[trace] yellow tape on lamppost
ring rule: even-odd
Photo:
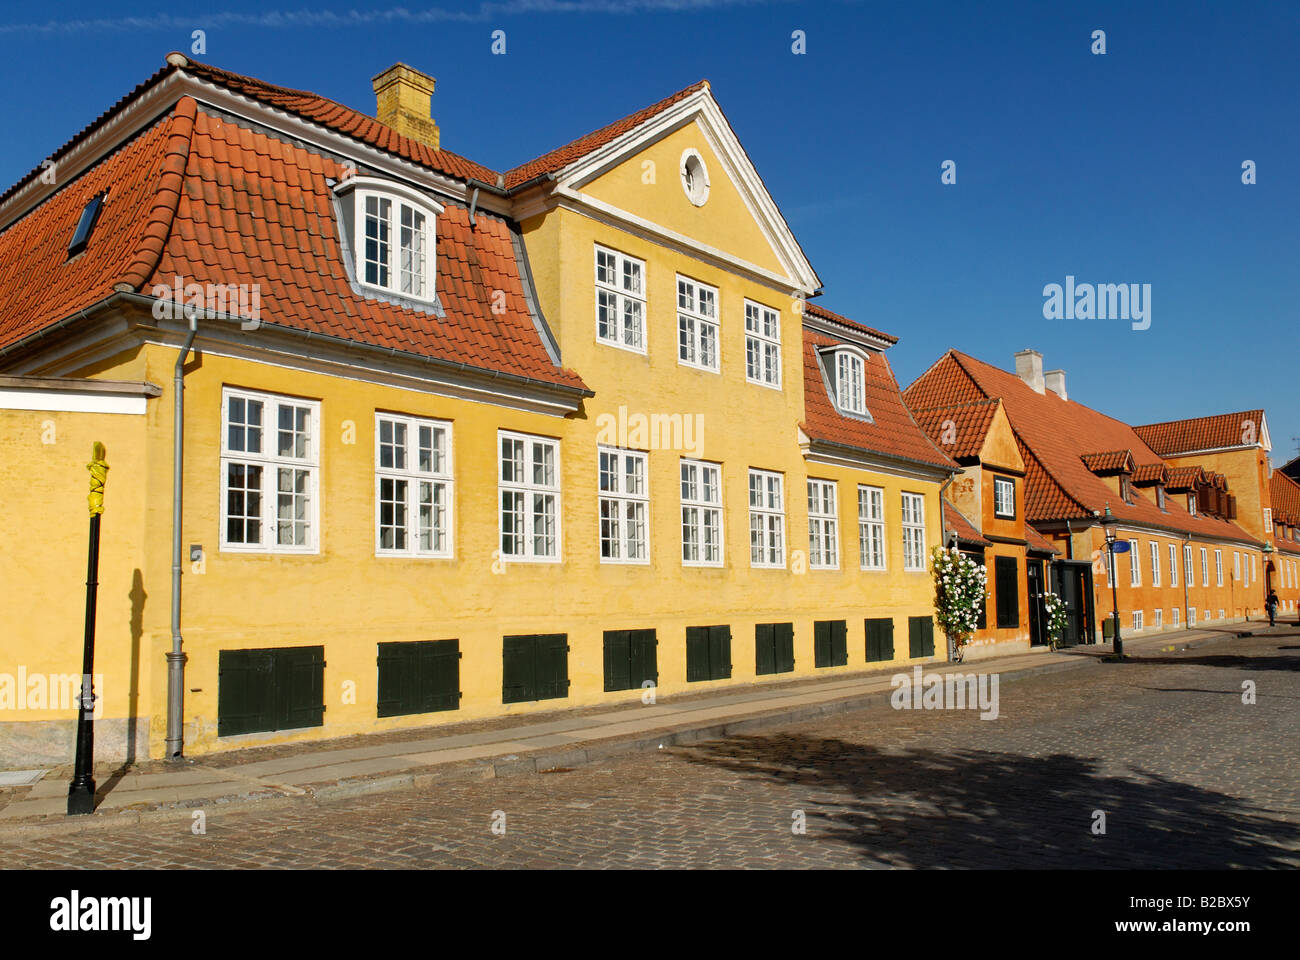
[[[103,499],[106,477],[109,467],[105,459],[105,448],[101,442],[95,441],[92,448],[92,460],[86,465],[91,475],[89,496],[88,494],[89,511],[92,516],[102,514],[104,509]]]

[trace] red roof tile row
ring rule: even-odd
[[[982,448],[990,425],[999,405],[996,399],[976,402],[912,410],[912,414],[917,423],[927,434],[932,442],[951,457],[959,461],[978,457]]]
[[[1112,451],[1080,454],[1080,458],[1088,469],[1095,474],[1102,475],[1120,473],[1132,473],[1134,469],[1134,459],[1131,451],[1127,450]]]
[[[1151,448],[1164,457],[1195,451],[1240,446],[1254,445],[1262,436],[1265,411],[1258,409],[1239,412],[1135,426],[1134,430]]]
[[[955,533],[960,544],[985,547],[991,545],[991,541],[985,539],[969,520],[962,514],[952,502],[945,498],[943,504],[944,526],[944,540],[946,544],[950,535]]]
[[[864,332],[875,338],[894,344],[898,343],[898,337],[883,332],[833,312],[811,300],[804,303],[805,314],[831,322],[852,331]]]

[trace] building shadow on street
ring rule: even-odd
[[[832,739],[785,733],[741,736],[679,748],[674,752],[694,763],[720,768],[739,777],[806,788],[809,799],[803,804],[809,840],[842,842],[857,848],[867,865],[931,868],[1276,868],[1300,865],[1300,824],[1239,798],[1136,769],[1106,774],[1099,759],[1068,755],[1032,756],[972,749],[883,751],[876,747]],[[1098,811],[1105,813],[1105,835],[1093,834]]]

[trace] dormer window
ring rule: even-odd
[[[864,359],[858,352],[847,349],[839,349],[834,352],[836,377],[836,403],[842,412],[864,416],[867,412],[865,404],[865,390]]]
[[[1165,491],[1163,485],[1158,485],[1156,488],[1156,499],[1158,508],[1162,511],[1166,511],[1165,500]]]
[[[1120,488],[1121,496],[1124,502],[1129,504],[1133,503],[1132,497],[1131,478],[1126,474],[1121,476],[1120,481]]]
[[[399,297],[428,302],[435,299],[435,223],[444,207],[418,191],[405,185],[367,177],[355,177],[338,185],[336,191],[342,199],[346,221],[350,221],[354,274],[357,282],[369,288]]]
[[[1189,515],[1193,516],[1197,516],[1197,498],[1194,492],[1187,495],[1187,507]]]

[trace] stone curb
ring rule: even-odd
[[[404,790],[423,790],[444,782],[469,779],[488,779],[535,774],[579,767],[625,755],[658,750],[664,746],[682,746],[840,714],[887,706],[893,689],[884,688],[821,703],[784,708],[702,725],[667,728],[652,737],[642,734],[559,750],[513,755],[491,761],[462,761],[377,778],[306,785],[303,796],[253,798],[246,795],[198,802],[194,806],[98,815],[83,819],[0,825],[0,843],[176,821],[192,821],[195,810],[246,813],[280,810],[305,801],[328,802]],[[930,665],[974,668],[963,672],[999,673],[1001,683],[1073,669],[1097,662],[1096,658],[1081,656],[1065,661],[1026,666],[1009,673],[979,669],[984,663]]]

